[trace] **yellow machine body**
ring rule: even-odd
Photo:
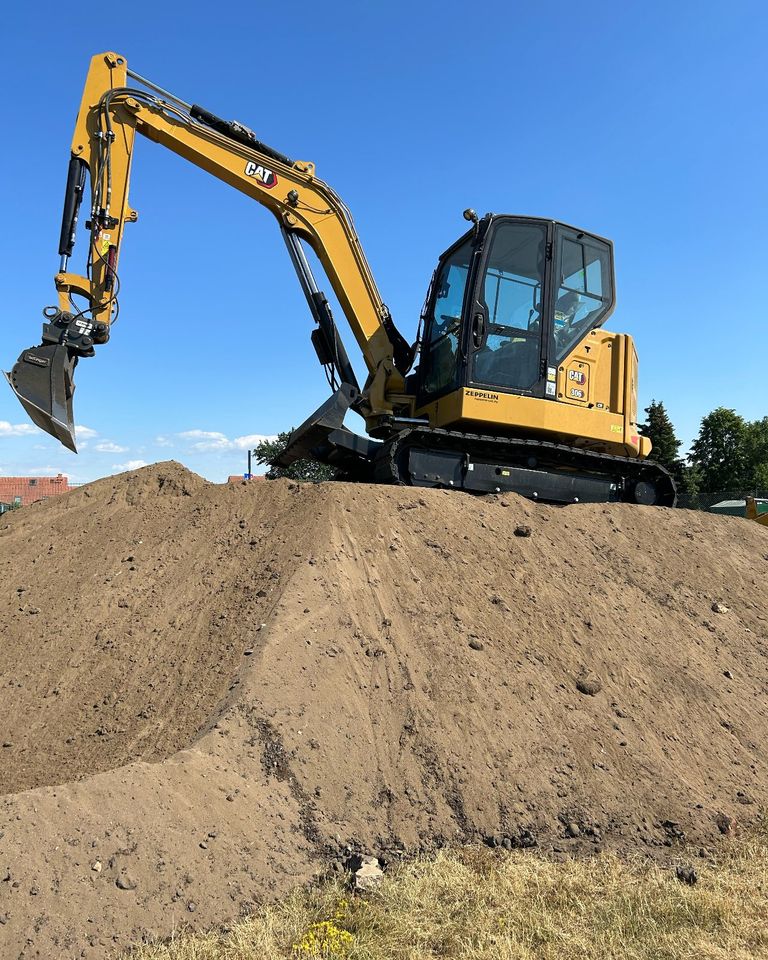
[[[472,387],[462,387],[417,409],[415,415],[428,417],[432,426],[474,432],[544,437],[550,441],[617,456],[647,458],[651,449],[651,441],[639,433],[637,418],[637,379],[638,361],[633,339],[628,335],[593,329],[559,367],[556,373],[557,396],[555,401]]]
[[[749,496],[746,501],[746,517],[768,528],[768,512],[759,512],[755,498]]]

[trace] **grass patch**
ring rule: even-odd
[[[330,882],[308,890],[302,890],[234,925],[230,932],[179,936],[166,945],[144,947],[128,954],[134,960],[422,960],[439,957],[454,960],[664,960],[746,960],[768,956],[768,836],[733,841],[716,862],[696,860],[699,882],[689,887],[677,880],[674,871],[646,863],[623,861],[612,855],[558,863],[524,852],[501,853],[473,847],[439,854],[435,859],[407,863],[389,872],[379,890],[365,897],[352,897],[340,882]]]

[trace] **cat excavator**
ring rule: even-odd
[[[414,344],[401,335],[380,295],[345,204],[316,174],[314,163],[294,160],[259,140],[253,130],[184,101],[131,70],[124,56],[109,51],[91,59],[71,148],[55,279],[57,303],[45,309],[41,344],[23,351],[7,379],[32,421],[75,452],[73,401],[75,367],[107,341],[118,310],[118,263],[125,227],[138,219],[127,194],[136,134],[162,145],[263,205],[275,216],[314,320],[311,341],[333,389],[330,398],[295,431],[277,462],[284,465],[308,456],[334,466],[339,476],[352,480],[460,489],[477,493],[517,492],[532,499],[557,503],[622,501],[650,505],[674,506],[676,488],[666,469],[648,459],[652,446],[637,427],[637,356],[632,337],[602,329],[615,306],[613,247],[609,240],[558,221],[528,216],[464,213],[469,228],[440,258],[430,285]],[[308,260],[306,245],[315,253],[362,353],[368,374],[360,387],[331,309]],[[85,275],[69,271],[87,182],[91,186]],[[363,417],[367,436],[351,431],[343,422],[349,410]]]

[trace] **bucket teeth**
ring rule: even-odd
[[[23,351],[10,373],[5,373],[6,378],[31,420],[39,427],[57,439],[67,448],[76,453],[72,400],[75,387],[73,377],[77,359],[64,344],[44,344]]]

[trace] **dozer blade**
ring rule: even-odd
[[[347,411],[358,394],[357,389],[345,383],[306,420],[292,432],[286,447],[272,462],[276,466],[287,467],[299,459],[317,457],[317,450],[327,439],[331,432],[341,429]]]
[[[75,387],[73,379],[77,359],[64,344],[44,344],[24,350],[10,373],[5,373],[6,378],[28,415],[36,425],[53,436],[69,449],[76,453],[72,400]]]

